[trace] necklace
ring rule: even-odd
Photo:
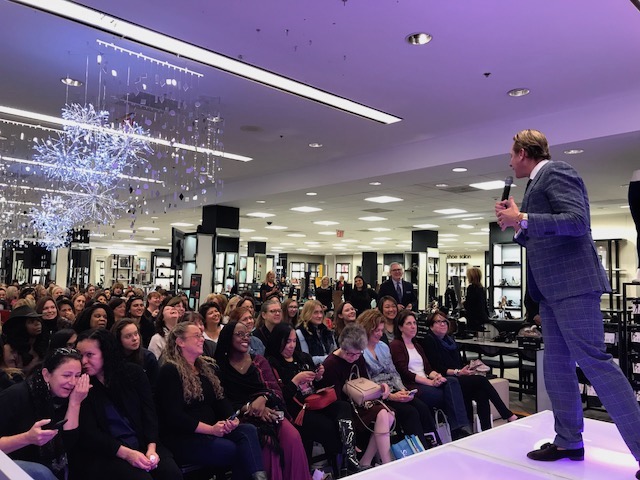
[[[233,368],[234,368],[242,373],[251,365],[251,358],[249,357],[243,357],[239,362],[231,361],[230,362]]]

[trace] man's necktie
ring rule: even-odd
[[[401,301],[402,299],[402,290],[399,282],[397,283],[396,284],[396,290],[398,297],[398,301]]]

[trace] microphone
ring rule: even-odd
[[[506,201],[509,197],[511,186],[513,182],[513,177],[511,176],[507,176],[504,182],[504,189],[502,194],[501,201]]]

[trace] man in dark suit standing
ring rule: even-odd
[[[378,294],[378,298],[382,298],[384,296],[390,296],[395,298],[398,303],[398,309],[406,308],[412,310],[417,307],[417,298],[413,290],[413,284],[403,280],[404,269],[402,265],[396,262],[395,262],[390,265],[390,278],[381,284]]]
[[[544,335],[544,361],[545,383],[553,407],[556,435],[553,443],[545,443],[540,449],[529,452],[528,458],[541,461],[553,461],[565,458],[584,460],[582,405],[575,368],[576,362],[595,388],[599,397],[635,458],[640,460],[640,409],[628,380],[605,350],[603,322],[599,304],[602,293],[611,291],[606,274],[599,260],[591,234],[589,202],[584,182],[569,164],[559,161],[552,162],[546,137],[537,130],[525,130],[515,135],[510,164],[517,178],[529,178],[520,210],[512,198],[496,203],[495,212],[502,230],[512,226],[515,230],[515,240],[527,249],[527,287],[532,299],[540,303],[540,314]],[[640,478],[640,470],[635,477]]]

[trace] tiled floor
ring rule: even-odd
[[[526,458],[527,452],[552,439],[553,433],[553,416],[548,410],[492,429],[437,448],[360,473],[349,478],[355,480],[375,479],[396,480],[405,480],[417,478],[440,478],[484,480],[509,479],[523,480],[528,479],[615,480],[632,480],[639,465],[629,452],[614,424],[591,419],[586,419],[584,435],[586,455],[583,463],[564,460],[553,462],[536,462]]]

